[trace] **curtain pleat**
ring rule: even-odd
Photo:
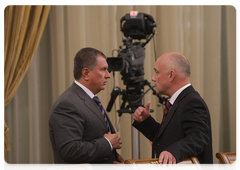
[[[4,43],[4,89],[4,105],[6,106],[11,100],[15,94],[26,72],[33,57],[42,35],[48,16],[50,6],[9,6],[5,8],[4,25],[5,23],[4,32],[5,36]],[[5,122],[4,126],[5,146],[4,145],[5,157],[5,161],[7,161],[7,152],[10,148],[9,143],[9,139],[8,128]]]

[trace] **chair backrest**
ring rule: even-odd
[[[222,164],[230,164],[234,162],[235,160],[236,162],[236,152],[219,152],[215,154],[217,155],[216,156]]]
[[[83,163],[85,164],[68,165],[58,166],[44,167],[40,168],[24,169],[20,169],[23,170],[61,170],[59,169],[64,170],[93,170],[93,169],[92,165],[88,163]]]
[[[150,170],[154,168],[154,170],[166,170],[166,168],[162,168],[158,161],[158,158],[153,158],[155,159],[137,159],[135,160],[131,159],[125,160],[125,163],[129,170]],[[176,169],[173,170],[182,170],[188,168],[190,170],[202,170],[202,168],[197,158],[196,157],[192,157],[188,159],[186,159],[178,163],[177,164]]]

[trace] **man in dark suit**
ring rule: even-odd
[[[94,102],[95,95],[102,90],[104,90],[107,83],[107,79],[111,77],[108,71],[108,65],[106,61],[106,56],[101,52],[92,48],[82,48],[76,55],[74,59],[74,76],[75,80],[71,86],[64,92],[60,95],[53,105],[50,112],[49,123],[49,131],[54,157],[54,162],[59,163],[123,163],[121,156],[116,151],[116,149],[120,149],[122,142],[116,133],[105,111],[100,109],[101,103]]]
[[[207,163],[205,164],[213,163],[212,146],[211,123],[209,111],[207,105],[201,97],[198,92],[196,92],[190,83],[190,66],[188,61],[182,54],[174,52],[166,53],[159,57],[155,64],[154,68],[155,72],[151,80],[155,82],[155,87],[158,94],[166,95],[170,97],[168,104],[164,112],[162,123],[156,122],[150,114],[150,101],[146,103],[146,108],[140,107],[136,110],[133,117],[134,121],[133,126],[145,135],[148,139],[152,141],[152,149],[153,157],[159,158],[159,163],[170,164],[179,162],[187,158],[195,156],[197,157],[200,163]]]

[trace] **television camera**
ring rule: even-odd
[[[122,95],[122,99],[123,101],[118,112],[120,117],[124,113],[134,113],[138,106],[142,106],[142,97],[147,93],[144,93],[144,86],[148,85],[153,92],[153,94],[157,96],[161,104],[165,102],[165,98],[157,94],[153,86],[143,77],[144,73],[145,45],[152,39],[156,32],[155,31],[156,24],[152,16],[144,13],[140,13],[136,11],[131,11],[131,12],[122,17],[120,21],[120,28],[126,38],[127,39],[123,39],[123,44],[118,51],[118,57],[107,57],[108,67],[108,71],[111,72],[120,71],[125,86],[126,84],[126,90],[118,88],[120,87],[115,86],[111,93],[111,98],[109,102],[106,111],[110,112],[115,100],[118,95]],[[140,41],[145,38],[145,42]],[[125,106],[127,102],[129,105]]]

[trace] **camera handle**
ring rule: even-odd
[[[153,88],[156,86],[151,86],[150,82],[147,81],[149,80],[145,80],[144,82],[146,86],[147,84],[153,92],[153,95],[156,95],[158,97],[159,101],[158,106],[161,106],[161,104],[165,104],[167,100],[167,98],[160,96],[162,95],[157,94],[156,90]]]
[[[119,117],[121,117],[123,113],[134,113],[135,110],[128,107],[125,107],[126,102],[128,101],[126,91],[119,88],[120,87],[115,86],[112,91],[111,94],[111,98],[107,107],[106,111],[110,112],[115,101],[118,95],[122,95],[123,104],[122,102],[120,109],[119,111],[118,109]],[[158,97],[159,101],[158,106],[161,106],[161,104],[166,104],[164,103],[168,100],[166,98],[161,96],[162,95],[157,94],[156,89],[155,91],[154,86],[151,86],[150,82],[147,81],[149,80],[145,80],[144,83],[144,85],[148,85],[153,92],[153,95],[156,95]],[[141,100],[142,98],[146,93],[145,93],[137,100]],[[153,112],[152,108],[150,111]]]
[[[109,112],[110,112],[115,101],[118,95],[126,93],[124,92],[126,91],[119,88],[120,87],[115,86],[112,91],[111,94],[111,98],[108,105],[106,110]]]

